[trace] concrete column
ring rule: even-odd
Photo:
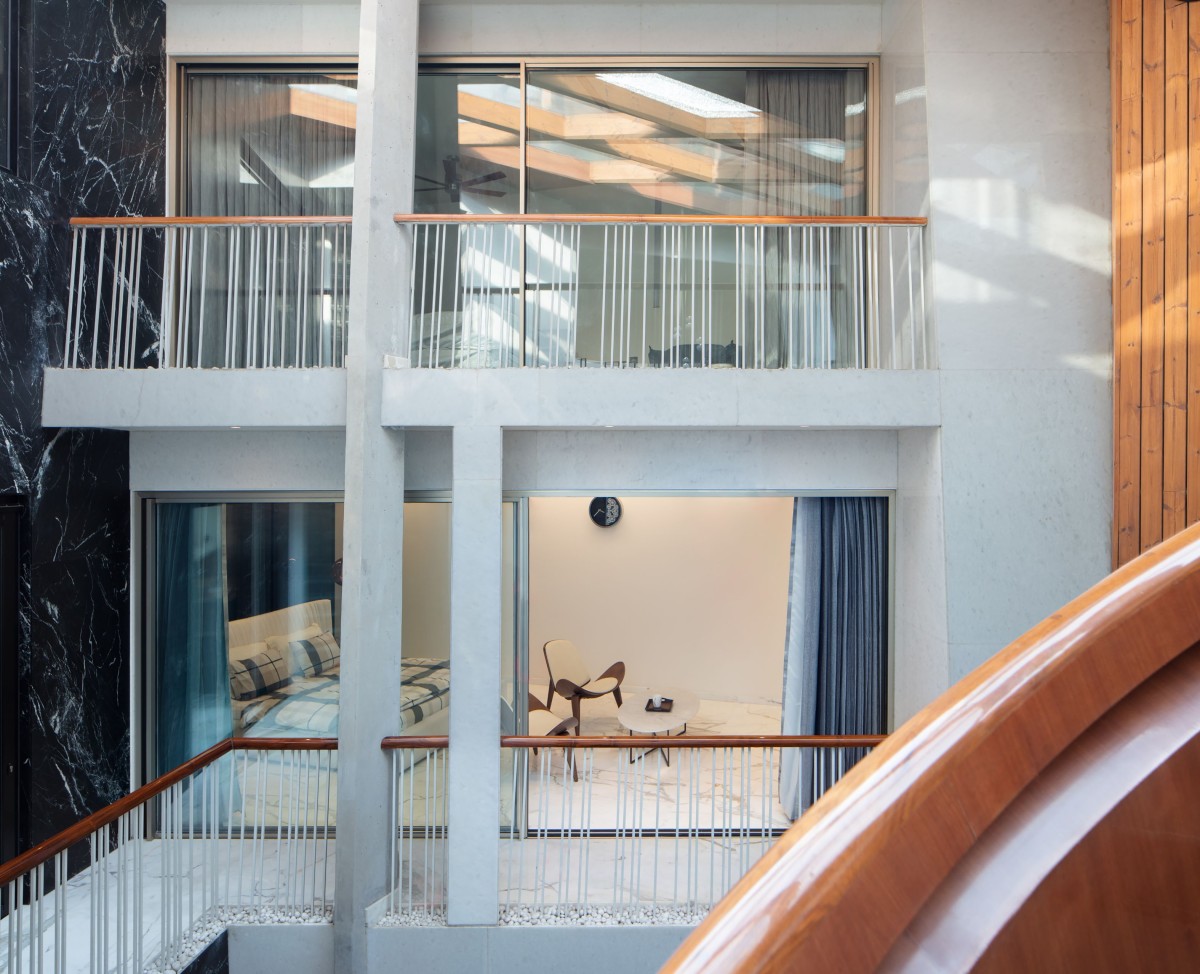
[[[450,722],[448,900],[448,922],[455,925],[494,924],[498,916],[499,812],[500,790],[499,750],[501,679],[502,502],[502,430],[498,428],[455,427],[453,431],[451,550],[451,667],[453,691]]]
[[[385,894],[388,878],[387,852],[390,760],[379,750],[380,738],[397,731],[400,684],[404,462],[404,434],[381,427],[383,357],[405,346],[400,330],[407,306],[409,240],[393,223],[392,215],[411,208],[418,0],[364,0],[361,7],[359,80],[347,396],[344,561],[334,948],[335,971],[367,970],[366,908]]]

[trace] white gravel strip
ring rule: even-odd
[[[172,951],[170,956],[159,961],[162,966],[147,965],[146,971],[156,974],[177,974],[184,969],[230,925],[275,924],[330,924],[333,918],[332,907],[323,909],[306,908],[284,909],[272,907],[225,907],[210,911],[194,924],[183,941]]]
[[[504,926],[694,926],[703,920],[710,910],[706,907],[670,906],[647,905],[618,908],[594,906],[554,907],[541,908],[521,906],[504,908],[501,912],[499,923]]]
[[[442,927],[446,925],[445,915],[442,911],[430,912],[409,911],[409,912],[386,914],[378,923],[378,927]]]

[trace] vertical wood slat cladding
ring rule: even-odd
[[[1200,518],[1200,5],[1171,0],[1112,0],[1114,411],[1114,565],[1120,565]]]

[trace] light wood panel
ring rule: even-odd
[[[1113,154],[1114,460],[1113,564],[1118,565],[1200,519],[1200,5],[1171,0],[1113,0],[1111,11]]]

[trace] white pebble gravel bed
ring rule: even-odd
[[[378,923],[378,927],[442,927],[446,925],[445,916],[440,912],[404,912],[387,914]]]
[[[499,922],[503,926],[693,926],[702,921],[709,911],[708,908],[688,907],[642,906],[619,908],[588,906],[545,908],[519,906],[503,908]]]
[[[216,908],[207,913],[193,925],[188,934],[173,953],[166,966],[147,965],[146,971],[155,974],[177,974],[184,969],[224,930],[233,925],[268,924],[328,924],[332,922],[332,907],[324,909],[284,909],[267,907],[253,908],[231,908]]]

